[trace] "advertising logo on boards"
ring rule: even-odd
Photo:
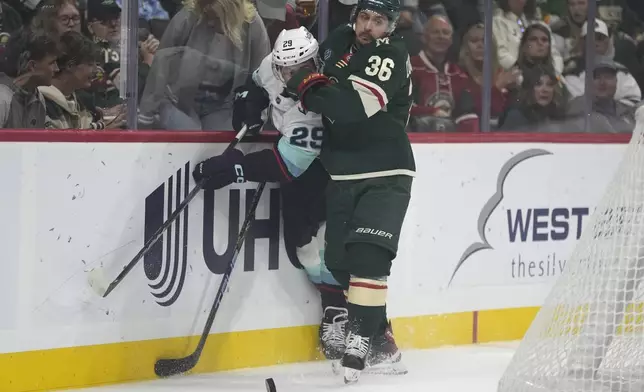
[[[242,222],[255,194],[255,189],[238,189],[233,185],[217,191],[203,190],[203,218],[201,226],[203,262],[213,274],[223,274],[232,256]],[[159,305],[166,307],[175,303],[180,296],[186,280],[187,271],[191,268],[188,258],[188,242],[197,240],[199,232],[190,232],[189,226],[190,209],[192,205],[201,202],[199,196],[188,206],[144,257],[143,261],[145,274],[151,294]],[[190,162],[187,163],[149,194],[145,199],[144,228],[144,241],[148,240],[153,234],[176,209],[191,190],[191,179]],[[244,241],[243,254],[236,262],[243,265],[244,271],[255,271],[255,248],[257,239],[268,239],[267,257],[269,270],[277,270],[279,266],[280,216],[280,189],[266,188],[262,199],[268,199],[268,219],[254,219]],[[215,249],[215,236],[221,235],[215,231],[215,221],[221,218],[215,216],[215,210],[228,213],[224,215],[227,222],[228,233],[224,252],[218,253]],[[223,197],[215,197],[223,192],[228,192],[228,207],[221,206]],[[245,192],[245,205],[242,207],[241,192]],[[191,256],[190,263],[199,260],[196,255]]]
[[[540,206],[536,208],[510,208],[504,208],[503,226],[490,227],[489,222],[492,215],[502,203],[505,196],[504,189],[509,174],[522,163],[537,157],[552,156],[552,152],[542,149],[528,149],[516,154],[504,163],[498,173],[495,190],[481,209],[477,221],[477,229],[479,240],[473,243],[464,250],[453,270],[449,281],[450,285],[466,263],[477,253],[484,250],[497,250],[493,257],[497,260],[504,262],[503,269],[509,278],[515,279],[556,276],[562,272],[565,266],[566,260],[561,259],[563,252],[556,252],[560,248],[538,245],[547,242],[554,242],[580,238],[584,220],[589,214],[589,207],[564,207],[544,208]],[[489,232],[503,230],[503,246],[497,247],[505,249],[495,249],[488,239]],[[495,219],[496,224],[500,225],[500,220]],[[501,227],[507,227],[507,232]]]

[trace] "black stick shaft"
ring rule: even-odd
[[[217,293],[210,311],[203,331],[198,344],[194,352],[186,357],[181,358],[159,359],[155,365],[155,373],[160,377],[168,377],[186,372],[193,368],[197,363],[201,355],[212,327],[216,315],[229,282],[230,277],[234,269],[238,255],[244,242],[246,235],[255,215],[255,212],[264,189],[266,183],[261,183],[257,188],[251,205],[238,235],[233,255],[224,273]]]
[[[181,214],[198,193],[201,191],[203,184],[199,182],[177,208],[168,218],[153,234],[145,243],[141,250],[136,255],[123,269],[115,279],[110,284],[103,295],[103,297],[107,297],[120,283],[138,263],[151,249],[156,242],[162,237],[164,233],[174,222]],[[236,147],[236,146],[246,133],[248,127],[244,126],[238,133],[235,138],[227,147],[225,151],[226,152]]]

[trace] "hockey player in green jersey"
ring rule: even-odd
[[[325,131],[320,159],[332,178],[327,190],[327,221],[325,259],[328,268],[347,291],[349,318],[345,352],[341,360],[346,384],[357,382],[362,370],[389,373],[406,373],[386,315],[387,278],[397,251],[401,228],[408,207],[415,164],[411,146],[405,131],[411,104],[410,59],[403,39],[392,34],[399,14],[399,0],[359,0],[351,18],[351,24],[336,28],[321,46],[319,52],[324,65],[322,73],[305,70],[297,71],[287,83],[287,91],[298,96],[306,110],[322,114]]]

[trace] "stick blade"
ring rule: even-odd
[[[159,377],[164,378],[173,376],[181,374],[186,372],[192,369],[196,364],[196,358],[192,355],[182,358],[159,359],[155,364],[155,374]]]
[[[87,272],[87,280],[89,285],[96,294],[101,297],[105,297],[107,289],[108,284],[102,267],[98,267],[92,269]]]

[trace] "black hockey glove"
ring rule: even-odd
[[[242,163],[244,156],[242,152],[236,149],[233,149],[220,155],[208,159],[197,164],[193,172],[193,177],[196,183],[204,181],[203,189],[214,190],[222,188],[233,183],[241,183],[245,182],[244,173]]]
[[[232,124],[235,131],[240,131],[244,124],[248,126],[247,135],[255,135],[260,132],[264,123],[262,116],[263,110],[267,108],[270,102],[268,97],[263,89],[256,85],[252,78],[249,78],[248,82],[243,86],[238,87],[235,91],[235,99],[233,105],[233,115]]]

